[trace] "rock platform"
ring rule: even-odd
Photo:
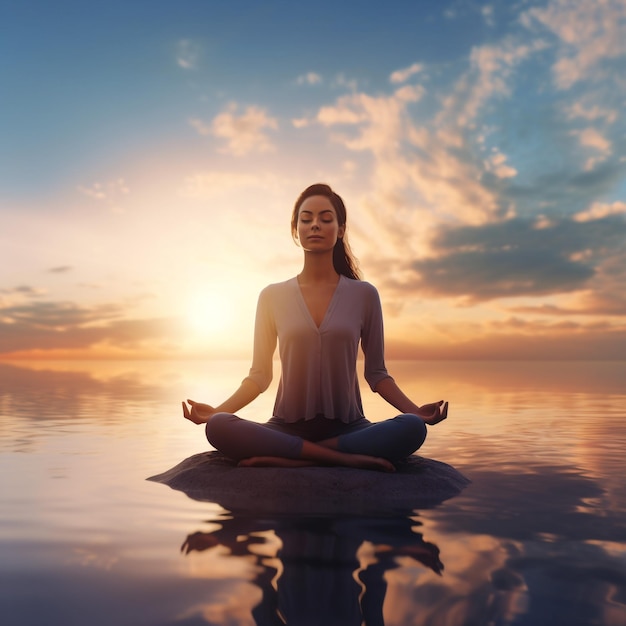
[[[218,452],[205,452],[191,456],[164,473],[148,478],[148,480],[162,483],[183,492],[192,499],[216,503],[228,510],[239,514],[306,515],[368,515],[409,514],[416,509],[430,508],[460,493],[471,482],[453,467],[442,462],[414,455],[399,465],[396,473],[389,473],[340,467],[304,467],[300,468],[250,467],[239,467],[232,461]]]

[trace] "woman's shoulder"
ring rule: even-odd
[[[279,297],[286,294],[290,293],[293,289],[295,284],[297,284],[297,280],[295,276],[291,278],[280,282],[272,283],[263,288],[260,294],[260,297]]]
[[[342,276],[342,284],[345,290],[355,294],[361,294],[365,297],[374,297],[378,298],[378,290],[373,284],[363,280],[357,280]]]

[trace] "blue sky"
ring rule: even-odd
[[[626,348],[626,252],[625,123],[626,3],[622,0],[545,0],[529,2],[420,1],[386,3],[161,1],[91,3],[0,1],[0,80],[2,84],[0,132],[0,356],[247,356],[256,296],[262,286],[297,273],[302,257],[289,237],[288,220],[293,200],[305,185],[321,180],[332,184],[348,203],[351,241],[366,277],[377,285],[384,302],[390,355],[415,358],[620,358]]]

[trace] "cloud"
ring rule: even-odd
[[[172,327],[172,321],[163,319],[132,320],[124,319],[121,307],[109,304],[86,307],[70,302],[36,301],[4,306],[0,305],[0,355],[35,350],[82,350],[92,348],[100,344],[104,344],[121,349],[140,349],[145,342],[153,342],[168,336]]]
[[[622,106],[624,87],[616,76],[597,79],[592,89],[555,92],[552,85],[555,51],[545,30],[536,25],[530,30],[472,48],[464,71],[429,81],[427,89],[406,83],[417,71],[417,64],[396,73],[387,93],[354,90],[319,108],[315,117],[301,118],[300,127],[321,126],[328,130],[329,139],[349,152],[360,151],[359,166],[372,173],[358,203],[359,219],[352,226],[367,275],[384,290],[386,310],[400,312],[393,321],[404,325],[416,301],[428,307],[428,297],[449,299],[456,309],[441,318],[441,329],[432,335],[446,338],[464,315],[499,317],[504,309],[525,315],[484,333],[484,338],[461,348],[472,329],[459,333],[459,349],[451,345],[448,356],[463,352],[473,358],[482,351],[496,356],[506,344],[513,350],[508,354],[551,354],[537,342],[527,346],[515,336],[539,331],[537,319],[562,317],[566,323],[541,327],[542,338],[562,354],[601,354],[591,343],[605,332],[624,345],[625,329],[581,327],[571,321],[580,316],[610,316],[614,319],[625,314],[626,256],[621,251],[626,232],[620,192],[625,160]],[[435,75],[435,69],[421,64],[418,71]],[[520,307],[510,308],[502,299],[520,301]],[[533,300],[550,303],[550,307],[534,306]],[[420,314],[424,324],[430,319],[421,307]],[[577,349],[568,350],[568,335]],[[599,203],[599,197],[621,199]],[[408,349],[412,358],[421,351]]]
[[[577,302],[570,305],[559,305],[523,306],[511,307],[507,309],[514,313],[543,317],[548,316],[566,316],[570,317],[575,316],[617,316],[621,317],[626,316],[626,295],[619,292],[601,293],[591,291],[583,293]]]
[[[408,229],[415,234],[413,250],[418,251],[422,234],[442,220],[476,224],[517,215],[553,215],[560,218],[584,210],[599,197],[610,195],[623,176],[623,131],[606,126],[619,121],[620,86],[611,98],[599,101],[612,79],[590,91],[553,98],[549,93],[550,65],[545,63],[551,52],[543,31],[535,27],[532,32],[505,36],[502,40],[472,48],[465,71],[448,81],[433,81],[417,97],[403,99],[401,90],[385,95],[353,92],[318,110],[316,122],[331,129],[331,139],[349,149],[370,154],[373,174],[365,202],[375,210],[381,205],[390,207],[381,226],[389,236],[389,252],[402,241],[392,233]],[[398,81],[409,75],[408,68],[395,75]]]
[[[516,68],[534,54],[544,48],[543,42],[539,40],[528,42],[520,42],[511,37],[497,44],[480,46],[473,48],[470,54],[470,68],[457,82],[454,93],[446,101],[440,117],[451,119],[454,114],[458,126],[464,126],[474,121],[487,102],[495,97],[506,98],[512,94],[511,82]]]
[[[4,288],[0,289],[0,294],[10,295],[29,296],[38,296],[45,292],[41,290],[27,285],[21,285],[16,287],[10,288]]]
[[[313,72],[308,72],[308,73],[301,75],[296,78],[296,84],[301,85],[316,85],[321,83],[323,79],[321,75],[317,73]]]
[[[592,289],[592,280],[598,275],[602,266],[621,253],[626,230],[626,223],[622,218],[611,217],[583,223],[572,220],[555,221],[550,224],[519,218],[477,226],[440,227],[432,243],[433,255],[413,261],[410,265],[414,273],[414,281],[406,285],[408,290],[439,296],[464,297],[474,302],[506,297],[535,296],[564,293]]]
[[[497,178],[511,178],[517,175],[517,170],[506,163],[507,160],[507,156],[497,151],[485,160],[485,166],[486,170],[493,173]]]
[[[433,342],[416,340],[412,342],[403,339],[399,341],[390,340],[386,341],[387,351],[390,359],[450,360],[509,360],[513,359],[528,360],[615,360],[622,361],[626,348],[626,329],[587,326],[549,327],[537,327],[530,324],[522,333],[519,328],[511,328],[497,332],[491,329],[481,333],[469,334],[448,342],[441,341]]]
[[[573,219],[578,222],[586,222],[601,219],[613,215],[621,215],[626,214],[626,202],[617,201],[612,203],[608,203],[594,202],[590,208],[574,215]]]
[[[399,234],[408,229],[415,233],[414,246],[420,246],[420,236],[441,219],[453,218],[464,222],[482,223],[496,216],[503,217],[515,211],[515,200],[503,193],[520,174],[520,169],[500,147],[479,142],[472,135],[480,126],[493,131],[481,117],[488,110],[494,110],[495,104],[512,96],[516,69],[545,46],[541,41],[520,42],[510,37],[499,43],[473,48],[468,59],[468,69],[449,86],[442,82],[431,85],[429,93],[423,86],[404,85],[386,96],[357,92],[342,96],[332,105],[320,107],[315,121],[333,130],[332,139],[348,149],[369,153],[373,158],[371,185],[367,203],[376,212],[378,204],[389,207],[383,227],[387,233],[389,252],[400,245],[406,247]],[[393,82],[398,84],[426,67],[418,63],[392,74]],[[431,119],[425,116],[427,110],[435,111]]]
[[[485,21],[488,26],[495,26],[494,11],[494,7],[491,5],[486,5],[481,8],[481,14]]]
[[[608,124],[612,124],[619,119],[619,114],[617,110],[600,105],[596,103],[586,104],[585,100],[579,100],[565,107],[566,114],[571,119],[581,118],[590,121],[602,120]],[[584,99],[588,100],[591,96],[587,95]]]
[[[9,311],[14,307],[21,305],[23,302],[40,298],[46,295],[46,290],[26,285],[20,285],[12,288],[0,288],[0,322],[3,321],[9,323],[13,321],[11,317],[8,317],[5,311]]]
[[[626,53],[626,4],[621,0],[554,0],[544,7],[534,7],[525,12],[521,18],[523,24],[529,28],[535,28],[540,25],[552,34],[557,40],[556,59],[552,68],[556,87],[565,90],[584,80],[596,80],[602,75],[610,71],[610,62],[623,57]]]
[[[355,79],[351,79],[347,77],[342,73],[338,73],[334,78],[332,82],[332,86],[336,88],[344,88],[348,90],[353,92],[357,91],[358,87],[358,81]]]
[[[412,76],[422,71],[424,67],[421,63],[415,63],[408,67],[394,71],[390,76],[390,82],[393,84],[397,84],[405,82]]]
[[[266,134],[267,130],[278,130],[278,123],[276,119],[268,115],[266,111],[256,106],[248,106],[242,114],[237,114],[239,106],[235,103],[231,103],[226,110],[216,116],[208,126],[202,120],[195,118],[191,119],[190,123],[200,135],[211,135],[225,141],[225,145],[219,151],[237,156],[243,156],[255,152],[269,152],[275,150],[274,146]]]
[[[612,143],[608,140],[594,128],[585,128],[587,129],[572,131],[572,133],[579,138],[581,146],[592,148],[597,151],[604,154],[610,154]]]
[[[208,136],[212,134],[212,130],[210,125],[206,123],[202,120],[198,118],[190,118],[189,123],[199,134],[204,136]]]
[[[251,174],[235,171],[203,171],[185,177],[180,193],[183,197],[194,198],[205,198],[218,196],[246,189],[266,190],[276,190],[280,185],[280,180],[272,175]]]
[[[334,105],[322,107],[317,113],[317,122],[325,126],[345,125],[350,126],[362,125],[360,132],[356,137],[347,141],[346,145],[353,150],[375,150],[386,149],[394,145],[404,126],[408,121],[406,110],[407,104],[418,102],[424,93],[424,88],[417,86],[405,86],[398,89],[390,96],[373,96],[363,93],[358,93],[342,96]]]
[[[178,66],[186,70],[196,69],[201,50],[199,45],[195,42],[189,39],[183,39],[178,42],[177,46],[176,61]]]
[[[11,324],[25,323],[35,327],[50,328],[61,330],[70,326],[81,326],[121,316],[121,310],[117,307],[110,305],[103,305],[92,309],[81,307],[73,303],[57,302],[38,302],[7,307],[3,307],[2,314]]]
[[[47,272],[56,274],[67,273],[73,270],[73,266],[59,266],[48,269],[50,270]]]
[[[100,183],[95,183],[89,187],[81,186],[78,187],[78,191],[84,195],[95,200],[102,200],[106,198],[106,194],[103,187]]]
[[[340,97],[333,106],[322,107],[317,114],[317,122],[329,127],[345,127],[347,131],[333,135],[334,140],[351,150],[371,153],[374,159],[373,191],[370,206],[381,205],[397,209],[386,211],[384,228],[391,234],[390,247],[406,246],[406,241],[394,240],[393,233],[402,233],[415,226],[417,232],[423,232],[436,217],[453,209],[457,216],[481,222],[498,209],[494,195],[480,183],[481,171],[471,153],[464,148],[462,133],[439,119],[431,123],[416,124],[409,107],[419,103],[427,93],[423,87],[406,85],[387,95],[372,96],[363,92]],[[500,163],[500,173],[505,173],[504,164]]]
[[[591,127],[583,129],[571,131],[571,134],[577,138],[581,146],[588,149],[594,154],[586,159],[584,166],[585,171],[590,171],[594,169],[611,155],[612,151],[612,143],[603,136],[599,131]]]
[[[122,203],[122,199],[130,194],[130,190],[123,177],[104,183],[96,182],[89,186],[78,186],[77,190],[83,195],[97,202],[101,202],[113,212],[120,213],[124,211]]]

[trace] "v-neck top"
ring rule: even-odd
[[[384,338],[382,313],[379,295],[375,287],[364,281],[353,280],[341,275],[323,320],[319,327],[315,323],[306,304],[296,277],[267,287],[260,293],[256,315],[253,362],[248,378],[253,380],[263,392],[269,387],[273,376],[273,356],[278,342],[281,365],[281,375],[273,415],[287,422],[312,419],[320,416],[348,423],[364,417],[356,369],[359,343],[364,353],[364,377],[373,391],[380,381],[389,377],[384,360]]]

